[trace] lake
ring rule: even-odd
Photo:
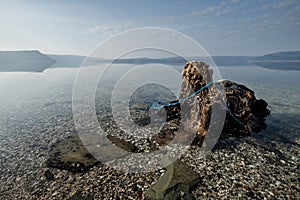
[[[55,69],[48,69],[41,73],[23,73],[19,72],[9,73],[0,73],[0,161],[2,180],[4,191],[13,191],[17,183],[12,183],[19,178],[25,177],[29,184],[33,184],[36,174],[32,169],[39,169],[44,163],[51,145],[58,141],[75,132],[72,116],[72,95],[75,78],[78,70],[77,68],[57,68]],[[286,153],[288,158],[293,158],[297,163],[299,152],[300,108],[300,71],[286,71],[272,70],[255,66],[219,67],[220,73],[223,79],[228,79],[245,85],[254,91],[257,98],[262,98],[268,102],[271,113],[267,120],[268,129],[258,134],[252,134],[252,137],[263,140],[268,143],[274,144],[274,151]],[[118,69],[126,67],[126,65],[119,64],[116,69],[118,76],[114,77],[109,77],[103,82],[111,84],[109,79],[113,80],[122,75],[123,71]],[[96,98],[101,98],[101,94],[97,93]],[[86,76],[86,82],[89,83],[89,76]],[[165,75],[160,78],[169,79]],[[182,67],[175,67],[178,71]],[[97,92],[103,88],[98,88]],[[92,74],[93,67],[90,69]]]
[[[62,104],[69,105],[72,99],[73,86],[78,68],[58,68],[56,69],[48,69],[42,73],[12,72],[14,73],[0,73],[0,97],[1,101],[0,108],[0,129],[9,131],[10,126],[15,127],[14,120],[19,120],[24,123],[32,118],[46,111],[45,106],[53,105],[51,113],[59,112],[59,109]],[[300,115],[300,71],[287,71],[271,70],[260,67],[244,67],[240,67],[219,67],[220,72],[223,79],[228,79],[245,85],[254,91],[257,98],[265,99],[269,103],[269,107],[271,111],[271,117],[278,114],[287,115]],[[163,78],[166,79],[165,75]]]

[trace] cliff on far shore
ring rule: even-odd
[[[57,61],[44,54],[36,50],[31,50],[33,51],[0,51],[0,72],[11,72],[15,71],[36,72],[41,72],[48,68],[56,62]]]

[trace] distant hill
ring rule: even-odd
[[[41,72],[48,68],[73,67],[80,67],[85,60],[86,56],[72,55],[46,55],[36,50],[34,51],[0,51],[0,72],[24,71],[33,72]],[[213,61],[215,62],[217,66],[251,66],[255,65],[278,70],[300,70],[300,51],[294,51],[292,52],[280,52],[257,57],[245,56],[212,56]],[[158,63],[177,66],[182,66],[189,60],[199,60],[204,62],[208,62],[211,60],[207,57],[191,57],[186,60],[186,59],[180,57],[158,58],[149,58],[145,57],[143,58],[134,58],[111,60],[112,59],[89,58],[85,65],[89,65],[110,62],[122,64],[139,64]]]
[[[251,62],[253,64],[272,69],[283,70],[300,70],[300,51],[292,51],[288,52],[278,52],[257,57],[253,58]]]
[[[0,51],[0,72],[12,72],[16,71],[23,72],[42,72],[48,68],[75,67],[80,67],[86,57],[77,55],[60,55],[44,54],[36,50],[31,51]],[[85,64],[101,63],[101,60],[97,59],[93,59],[89,59],[90,62]]]
[[[32,50],[34,51],[0,51],[0,72],[24,71],[33,72],[41,72],[43,71],[55,63],[56,61],[48,56],[36,50]]]
[[[124,59],[108,60],[105,61],[109,62],[123,64],[142,64],[157,63],[161,64],[180,65],[184,64],[188,61],[186,59],[179,57],[160,58],[151,58],[143,57],[141,58],[128,58]]]
[[[114,60],[113,63],[125,63],[140,64],[153,63],[157,63],[175,65],[183,65],[189,60],[197,60],[205,62],[207,62],[211,60],[207,57],[190,57],[186,59],[185,58],[177,57],[170,57],[168,58],[136,58],[122,59]],[[254,58],[250,56],[212,56],[213,61],[214,61],[217,66],[252,66],[254,65],[249,62]]]

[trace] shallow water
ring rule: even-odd
[[[74,188],[72,184],[64,185],[62,179],[65,181],[66,171],[55,171],[58,185],[52,187],[52,182],[44,181],[44,164],[52,145],[75,132],[72,111],[72,94],[75,79],[78,69],[64,68],[49,69],[41,73],[0,73],[0,171],[1,177],[0,198],[10,199],[26,195],[38,197],[40,193],[32,194],[38,189],[42,194],[53,195],[54,190],[66,190],[62,193],[68,194]],[[248,138],[244,141],[239,139],[226,141],[224,149],[216,147],[215,156],[227,157],[232,154],[227,152],[225,148],[232,148],[234,153],[229,158],[227,167],[239,165],[241,159],[248,159],[251,167],[260,162],[267,162],[257,169],[255,173],[262,174],[266,173],[267,178],[263,178],[269,183],[253,181],[269,191],[270,183],[267,181],[274,177],[273,184],[278,180],[288,185],[282,186],[289,196],[297,196],[295,187],[285,176],[298,178],[297,167],[299,151],[300,105],[299,97],[300,71],[278,71],[266,69],[259,67],[240,67],[219,67],[222,78],[231,80],[245,85],[255,91],[256,97],[264,99],[268,102],[271,113],[267,120],[268,128],[260,133]],[[108,100],[115,83],[132,66],[116,65],[102,81],[96,91],[96,112],[101,114],[110,110]],[[86,68],[83,81],[84,90],[90,90],[90,79],[97,76],[93,73],[94,67]],[[142,80],[153,76],[167,80],[172,79],[167,74],[151,73],[151,70],[135,78]],[[167,100],[167,94],[157,94],[155,90],[157,86],[151,87],[140,87],[136,91],[141,90]],[[234,176],[242,176],[241,180],[252,180],[251,170],[237,172],[234,166]],[[176,93],[180,87],[180,72],[178,76],[164,86],[170,86]],[[92,170],[91,174],[87,173],[87,180],[85,184],[89,184],[90,179],[98,179]],[[210,170],[201,170],[201,162],[196,161],[195,165],[197,169],[210,175]],[[243,153],[239,161],[234,160],[239,151]],[[218,164],[212,162],[215,167],[225,160],[217,160]],[[282,166],[282,162],[287,163],[289,159],[293,160],[286,166]],[[218,186],[217,181],[212,181],[211,186]],[[231,173],[224,177],[230,182]],[[68,173],[67,177],[77,177],[77,175]],[[221,166],[220,169],[213,169],[214,172],[225,168]],[[181,67],[176,67],[177,71],[181,71]],[[125,99],[116,99],[118,103]],[[199,194],[204,193],[199,188]],[[148,100],[146,95],[143,100]],[[226,190],[233,187],[229,186]],[[169,91],[165,93],[170,95]],[[133,100],[135,94],[133,91]],[[20,186],[20,180],[23,185]],[[115,190],[114,186],[111,191]],[[204,191],[208,189],[204,187]]]
[[[64,68],[57,69],[48,69],[42,73],[0,73],[0,126],[1,134],[11,131],[10,128],[17,126],[18,121],[24,123],[35,118],[36,122],[44,115],[53,115],[56,119],[58,114],[64,119],[63,108],[71,116],[71,107],[73,87],[76,75],[78,69]],[[269,108],[272,112],[270,117],[274,121],[279,121],[282,126],[290,127],[291,126],[300,129],[299,123],[300,107],[300,71],[286,71],[272,70],[254,66],[246,67],[219,67],[222,78],[231,80],[245,85],[254,91],[257,98],[265,99],[269,104]],[[122,67],[125,71],[119,70],[107,72],[115,75],[111,77],[106,76],[110,81],[117,80],[126,70],[123,65],[114,67]],[[166,74],[160,78],[167,79]],[[53,126],[56,123],[50,122]],[[180,81],[175,82],[180,84]],[[178,88],[178,84],[175,86]]]
[[[300,71],[288,71],[272,70],[260,67],[252,66],[254,67],[219,67],[223,78],[229,79],[244,84],[255,92],[256,98],[260,98],[266,100],[271,113],[267,118],[267,129],[258,134],[252,134],[253,137],[263,139],[267,144],[271,144],[274,142],[286,145],[287,149],[291,145],[299,146],[297,142],[299,143],[300,133],[300,87],[299,89],[300,81]],[[280,150],[283,147],[274,145],[273,147]]]

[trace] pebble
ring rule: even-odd
[[[281,160],[279,161],[283,164],[285,164],[287,163],[283,160]]]
[[[13,117],[8,116],[11,122],[5,125],[6,130],[0,130],[0,151],[1,155],[0,182],[0,199],[67,199],[76,194],[83,196],[90,195],[95,199],[139,199],[140,193],[148,190],[166,170],[158,169],[148,173],[140,173],[132,174],[123,172],[104,165],[95,166],[85,173],[74,173],[64,170],[46,168],[44,164],[52,145],[76,132],[73,124],[71,104],[56,104],[51,106],[40,108],[41,112],[30,113],[31,108],[21,113],[27,113],[26,115]],[[298,199],[300,188],[299,162],[299,132],[286,132],[294,138],[295,145],[282,142],[272,139],[272,133],[264,138],[256,137],[238,138],[229,138],[220,142],[221,148],[216,148],[203,157],[199,147],[193,146],[180,158],[202,177],[202,182],[192,192],[196,199]],[[113,126],[113,122],[108,118],[102,122],[109,127],[108,132],[130,140],[134,137],[127,135],[125,136]],[[145,150],[149,151],[149,141],[136,138],[135,142],[140,144]],[[273,150],[280,149],[280,154]],[[108,110],[105,106],[102,110]],[[150,135],[146,132],[141,134]],[[290,157],[293,162],[288,161]],[[130,159],[127,166],[130,166]],[[49,173],[53,175],[44,175]]]

